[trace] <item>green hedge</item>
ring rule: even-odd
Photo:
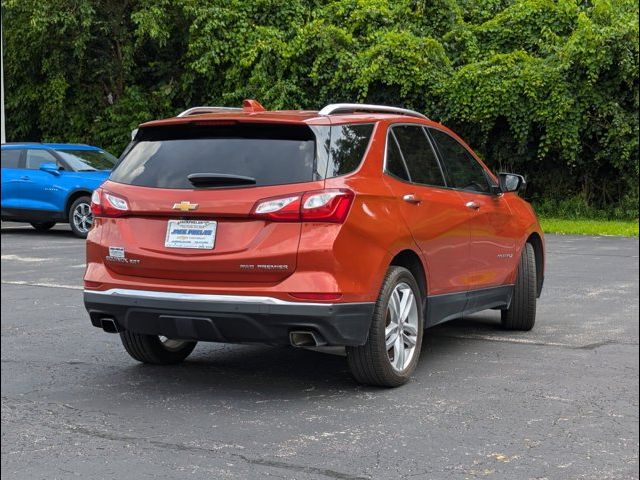
[[[256,98],[269,108],[317,108],[336,101],[376,102],[418,109],[458,131],[495,170],[520,172],[528,176],[530,196],[543,211],[571,216],[592,215],[634,219],[638,217],[638,0],[395,0],[284,1],[268,0],[153,0],[143,1],[35,0],[7,0],[2,2],[5,48],[7,135],[10,140],[78,141],[99,144],[117,154],[127,142],[130,130],[143,120],[172,115],[186,107],[201,104],[238,105],[243,98]]]

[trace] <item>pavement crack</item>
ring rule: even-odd
[[[601,347],[611,345],[622,345],[637,346],[640,344],[637,342],[624,342],[613,340],[605,340],[599,342],[573,347],[574,349],[585,350],[594,350]]]
[[[615,340],[604,340],[599,342],[583,345],[572,345],[567,343],[553,342],[548,342],[519,338],[494,337],[487,335],[464,334],[462,335],[449,335],[437,334],[431,336],[434,337],[455,339],[489,341],[492,342],[518,344],[536,346],[563,348],[574,350],[594,350],[600,347],[611,345],[617,345],[638,346],[639,342],[626,342]]]
[[[230,455],[240,458],[248,463],[257,465],[273,467],[305,473],[320,475],[335,479],[346,480],[368,480],[372,477],[366,476],[368,477],[357,476],[340,472],[333,470],[287,463],[281,461],[251,458],[241,454],[235,454],[231,453]]]
[[[63,428],[69,432],[106,440],[120,442],[142,442],[156,447],[180,451],[193,452],[220,453],[224,455],[239,459],[251,465],[257,465],[288,470],[303,473],[319,475],[339,480],[369,480],[371,477],[366,477],[354,475],[330,469],[294,464],[286,462],[261,458],[255,458],[242,454],[225,451],[220,449],[203,447],[162,441],[101,431],[81,426],[73,425],[63,425]]]

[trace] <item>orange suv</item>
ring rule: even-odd
[[[531,330],[544,277],[544,237],[531,206],[516,194],[526,185],[522,176],[505,173],[495,176],[457,135],[419,113],[394,107],[358,104],[332,104],[319,111],[267,111],[255,100],[245,100],[242,108],[194,107],[173,118],[141,124],[108,180],[93,194],[91,207],[95,220],[88,237],[84,300],[93,325],[119,335],[129,355],[142,362],[166,364],[183,361],[200,341],[306,346],[344,346],[350,370],[359,383],[396,387],[407,381],[418,362],[424,328],[485,309],[499,309],[506,329]]]

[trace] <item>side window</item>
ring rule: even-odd
[[[46,163],[58,163],[55,157],[49,152],[45,150],[34,150],[28,149],[26,156],[26,164],[25,168],[35,170],[39,169],[41,164]]]
[[[326,177],[329,178],[347,174],[354,171],[359,167],[368,146],[373,129],[373,124],[350,124],[346,125],[331,126],[330,161]]]
[[[388,135],[387,142],[386,165],[386,172],[397,178],[406,181],[410,181],[409,176],[407,171],[394,135],[390,130]]]
[[[404,125],[399,126],[395,126],[392,130],[396,137],[402,154],[410,174],[411,182],[433,186],[445,186],[444,179],[436,156],[422,127],[418,126]]]
[[[22,150],[11,149],[7,149],[2,151],[1,158],[1,168],[19,168],[19,163]]]
[[[447,134],[439,130],[433,129],[429,130],[436,143],[444,162],[452,187],[460,189],[485,193],[490,192],[490,186],[484,169],[459,142]]]

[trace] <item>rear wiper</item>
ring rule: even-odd
[[[256,184],[256,179],[251,177],[236,175],[212,173],[194,173],[187,176],[188,180],[196,187],[207,187],[241,185],[252,185]]]

